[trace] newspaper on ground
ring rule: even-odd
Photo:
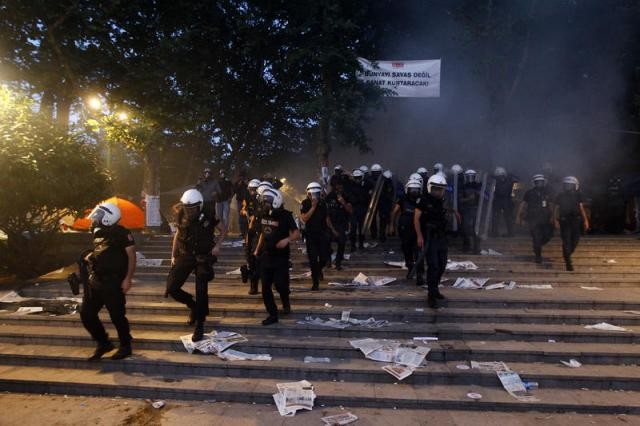
[[[312,277],[311,276],[311,271],[305,271],[307,272],[297,273],[291,273],[289,278],[291,279],[289,280],[301,280]]]
[[[516,286],[517,288],[530,289],[537,289],[544,290],[551,289],[553,288],[551,284],[517,284]]]
[[[382,367],[382,369],[390,374],[400,381],[411,375],[415,371],[414,367],[407,366],[395,364],[393,365],[387,365]]]
[[[16,312],[17,314],[26,315],[34,313],[43,312],[45,308],[38,306],[26,306],[24,307],[19,307]]]
[[[234,248],[243,247],[244,243],[243,240],[228,240],[222,242],[222,247],[232,247]]]
[[[640,315],[640,311],[630,310],[625,310],[627,311],[623,311],[623,313],[635,315]]]
[[[237,269],[230,271],[229,271],[224,274],[229,275],[241,275],[241,268],[237,268]]]
[[[218,354],[219,357],[224,360],[233,361],[249,360],[254,361],[271,361],[272,357],[268,354],[251,354],[234,350],[232,349],[228,349],[223,352]]]
[[[347,260],[346,261],[350,260],[351,254],[347,253],[344,253],[343,256],[343,260]],[[332,252],[331,257],[332,262],[334,262],[337,256],[337,254]]]
[[[297,324],[306,325],[324,326],[333,328],[342,329],[352,326],[361,326],[369,328],[377,328],[389,326],[392,324],[386,320],[376,320],[372,317],[366,320],[359,320],[346,315],[347,320],[331,318],[324,320],[318,317],[314,318],[308,315],[304,320],[297,321]],[[346,310],[343,314],[343,319],[346,312],[350,312]]]
[[[163,259],[156,259],[146,258],[143,253],[139,252],[136,252],[136,262],[137,266],[144,267],[157,267],[162,265],[162,263]]]
[[[467,278],[463,277],[458,277],[452,287],[460,289],[482,289],[485,284],[489,281],[489,278],[475,278],[471,277]]]
[[[396,267],[407,270],[408,269],[405,262],[403,261],[384,261],[384,264],[388,266]]]
[[[482,288],[485,290],[493,290],[500,289],[511,290],[515,288],[516,286],[516,282],[514,281],[510,281],[508,282],[500,282],[492,284],[486,285]]]
[[[327,284],[331,286],[346,287],[379,287],[384,286],[388,284],[397,280],[397,279],[393,277],[383,276],[368,276],[360,272],[351,282],[330,282]]]
[[[432,336],[421,336],[419,337],[413,337],[413,340],[418,341],[428,342],[429,341],[438,341],[438,337]]]
[[[312,410],[316,396],[312,384],[305,380],[297,382],[285,383],[276,384],[278,391],[273,397],[279,412],[281,416],[294,416],[298,410]]]
[[[376,242],[368,243],[370,242],[365,242],[363,245],[364,248],[374,248],[378,246],[378,243]]]
[[[349,412],[343,413],[331,416],[320,418],[324,422],[324,426],[343,426],[354,422],[358,420],[358,417]]]
[[[331,362],[330,358],[326,357],[321,357],[305,356],[304,361],[304,363],[329,363]]]
[[[582,366],[582,364],[578,361],[575,359],[570,359],[568,362],[564,361],[561,360],[561,363],[568,367],[573,368],[578,368]]]
[[[599,287],[593,286],[581,286],[580,288],[585,290],[594,291],[601,291],[604,289]]]
[[[26,298],[21,296],[15,291],[10,291],[6,292],[0,293],[0,303],[17,303],[29,300],[31,300],[31,298]]]
[[[610,324],[605,322],[601,322],[593,325],[588,325],[583,328],[589,329],[593,329],[607,331],[626,332],[631,330],[628,330],[628,329]]]
[[[615,264],[618,262],[614,259],[607,259],[609,260],[604,260],[605,263],[610,264]]]
[[[472,270],[477,270],[479,266],[475,265],[472,261],[455,261],[449,260],[447,261],[446,270],[449,271]]]
[[[511,371],[509,367],[505,363],[500,361],[482,362],[471,361],[471,369],[477,369],[481,370],[498,372],[499,371]]]
[[[495,250],[491,249],[487,249],[485,250],[481,250],[481,255],[490,256],[502,256],[503,254]]]
[[[496,373],[505,390],[513,397],[518,400],[524,402],[536,402],[540,400],[534,396],[529,394],[518,373],[511,371],[497,371]]]
[[[228,348],[238,343],[248,341],[245,337],[237,333],[226,331],[216,332],[215,330],[210,333],[204,334],[203,339],[197,342],[192,342],[192,335],[186,335],[179,337],[186,350],[191,354],[197,351],[206,354],[213,354],[224,360],[234,361],[241,360],[271,360],[271,356],[267,354],[249,354],[237,351],[227,351]]]

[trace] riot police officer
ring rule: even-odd
[[[209,314],[208,291],[208,282],[214,278],[213,264],[217,261],[220,247],[225,237],[225,230],[223,224],[218,221],[214,215],[203,209],[203,196],[197,189],[189,189],[182,195],[176,216],[177,230],[173,240],[171,263],[171,268],[168,275],[165,297],[169,295],[177,301],[186,305],[190,310],[188,325],[196,325],[191,339],[195,342],[203,339],[205,317]],[[196,283],[195,300],[192,295],[183,290],[182,287],[192,272],[195,272]],[[215,227],[220,231],[219,240],[215,242],[214,233]]]
[[[419,202],[422,195],[422,182],[416,179],[410,178],[405,186],[405,191],[396,202],[392,216],[398,219],[398,231],[401,241],[401,248],[404,256],[405,264],[408,270],[407,277],[408,279],[414,265],[417,255],[416,234],[413,221],[415,212],[416,204]]]
[[[132,354],[131,343],[130,326],[125,314],[125,294],[130,290],[136,265],[135,243],[132,234],[126,229],[118,224],[121,217],[120,209],[114,203],[102,203],[93,210],[88,217],[92,220],[91,230],[93,237],[93,250],[85,259],[89,265],[89,281],[84,293],[80,314],[83,325],[97,344],[96,350],[89,360],[95,361],[114,348],[98,315],[102,307],[106,306],[119,337],[119,348],[112,358],[116,360],[128,357]]]
[[[503,219],[505,223],[508,238],[513,236],[513,211],[514,207],[513,198],[513,192],[514,184],[518,181],[515,177],[507,173],[507,170],[503,167],[496,167],[494,172],[495,184],[494,199],[492,207],[492,217],[491,236],[495,237],[499,236],[500,220]]]
[[[369,195],[370,199],[374,194],[373,193],[378,179],[384,179],[382,176],[383,171],[381,165],[376,163],[371,166],[369,177],[368,176]],[[377,207],[374,211],[370,212],[372,217],[370,228],[370,235],[372,239],[377,239],[379,230],[378,223],[378,218],[380,202]],[[380,226],[380,232],[382,235],[383,231]]]
[[[535,174],[533,178],[534,187],[526,192],[518,212],[518,223],[521,224],[525,221],[529,224],[535,258],[535,263],[542,263],[542,247],[552,239],[554,226],[553,217],[552,193],[546,186],[546,179],[544,175],[540,174]]]
[[[482,186],[478,181],[476,171],[472,169],[468,169],[464,174],[464,183],[459,193],[459,207],[462,223],[463,247],[463,252],[468,252],[471,248],[471,241],[473,241],[473,254],[480,254],[480,238],[475,232],[475,226],[477,218]]]
[[[284,209],[282,194],[277,189],[266,188],[262,195],[264,209],[261,219],[261,231],[258,245],[254,253],[255,256],[260,256],[263,301],[269,316],[261,322],[264,326],[278,322],[278,313],[271,288],[274,284],[280,296],[283,307],[283,313],[288,315],[291,311],[290,303],[289,274],[290,252],[290,244],[299,238],[300,234],[291,212]]]
[[[554,215],[557,229],[559,227],[562,240],[562,250],[566,268],[567,271],[574,271],[571,256],[577,247],[582,229],[586,232],[589,228],[589,221],[583,205],[584,199],[579,189],[579,182],[577,178],[573,176],[568,176],[563,179],[563,191],[558,195],[556,199]]]
[[[392,178],[393,176],[391,170],[385,170],[382,175],[383,181],[378,206],[379,232],[379,239],[380,243],[385,243],[386,240],[391,217],[391,213],[395,199],[395,189]]]
[[[363,226],[369,202],[369,188],[368,183],[365,179],[364,172],[359,169],[355,169],[352,173],[352,179],[349,185],[349,192],[351,196],[352,213],[350,216],[350,248],[352,253],[357,250],[357,244],[362,250],[365,238]]]
[[[429,178],[427,185],[428,192],[417,204],[414,215],[414,228],[416,232],[418,248],[423,251],[423,257],[426,258],[427,267],[428,307],[437,308],[437,299],[444,299],[438,288],[441,278],[445,271],[448,257],[448,246],[446,236],[448,215],[444,202],[444,198],[447,185],[446,178],[441,174],[437,173]],[[417,266],[417,285],[423,285],[423,272],[424,262],[421,258]]]
[[[341,270],[343,261],[349,223],[351,213],[354,211],[349,199],[349,195],[345,191],[343,182],[337,181],[335,186],[325,199],[327,206],[327,223],[331,236],[331,240],[337,243],[337,251],[335,261],[335,266],[336,270]]]
[[[325,202],[321,197],[322,192],[322,188],[320,184],[316,182],[312,182],[307,185],[307,198],[302,201],[300,208],[302,221],[305,223],[305,236],[307,252],[312,276],[312,290],[316,291],[319,290],[319,283],[323,274],[322,270],[327,264],[329,260],[329,244],[327,218],[327,206]]]
[[[241,267],[241,273],[243,284],[250,280],[250,287],[249,294],[253,295],[258,293],[258,288],[259,274],[255,257],[253,255],[257,242],[259,234],[259,226],[257,218],[259,207],[257,197],[257,190],[261,182],[257,179],[252,179],[247,186],[247,196],[243,202],[241,214],[246,217],[247,227],[247,231],[244,241],[244,245],[246,264]]]

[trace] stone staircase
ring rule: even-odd
[[[212,355],[190,355],[178,338],[193,331],[185,323],[187,309],[162,295],[169,266],[169,236],[148,237],[137,247],[148,259],[164,259],[161,266],[139,268],[126,303],[134,341],[134,357],[120,362],[104,358],[99,364],[85,361],[94,346],[76,314],[51,316],[47,314],[17,315],[12,312],[0,313],[0,391],[169,399],[272,403],[277,383],[307,379],[315,385],[318,406],[598,413],[640,413],[640,242],[634,237],[591,236],[583,239],[574,257],[575,273],[565,272],[558,237],[544,249],[545,263],[534,265],[528,237],[488,240],[483,246],[499,251],[503,256],[474,256],[460,253],[458,241],[451,241],[450,259],[474,261],[479,270],[447,272],[443,292],[448,298],[437,311],[426,308],[426,291],[403,279],[406,271],[384,265],[384,260],[399,260],[398,240],[391,239],[385,248],[378,247],[353,254],[342,271],[326,270],[321,292],[310,292],[310,279],[292,281],[292,313],[275,325],[264,328],[259,322],[266,316],[260,295],[251,297],[237,275],[225,275],[243,264],[242,248],[225,248],[216,267],[217,278],[210,285],[211,315],[205,328],[239,332],[249,340],[232,347],[243,352],[272,354],[272,361],[224,361]],[[363,338],[411,339],[417,336],[434,336],[426,366],[400,382],[350,346],[349,340]],[[533,392],[539,402],[521,402],[508,395],[493,372],[457,368],[472,361],[504,361],[525,380],[540,384]],[[390,320],[391,326],[373,329],[356,326],[343,329],[296,324],[305,317],[339,318],[343,310],[350,310],[353,318]],[[457,277],[491,277],[490,283],[512,279],[519,284],[551,284],[553,289],[463,290],[449,288]],[[349,280],[359,273],[394,276],[399,280],[379,289],[349,289],[326,286],[327,281]],[[23,297],[53,298],[70,295],[66,282],[45,282],[20,290]],[[630,329],[625,333],[584,329],[585,325],[605,322]],[[294,272],[305,272],[305,258],[300,244],[293,251]],[[330,364],[303,363],[304,356],[330,357]],[[568,369],[559,361],[577,358],[584,366]],[[469,391],[482,394],[480,401],[467,398]],[[101,313],[110,328],[107,311]],[[193,292],[192,281],[184,287]],[[589,291],[581,286],[601,288]]]

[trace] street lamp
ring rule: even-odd
[[[100,110],[102,106],[102,103],[100,99],[96,96],[91,96],[88,100],[87,102],[90,109],[95,110]]]

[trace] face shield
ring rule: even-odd
[[[102,221],[106,213],[105,211],[98,207],[90,214],[89,218],[91,221],[93,227],[103,226],[102,225]]]
[[[445,192],[445,188],[433,186],[431,189],[430,194],[436,198],[440,199],[444,198]]]
[[[534,187],[537,188],[544,188],[546,183],[545,180],[537,180],[535,181],[534,182]]]
[[[265,206],[267,206],[272,207],[275,197],[270,193],[265,192],[262,196],[262,201]]]
[[[407,195],[411,198],[417,198],[421,193],[421,192],[420,188],[407,188],[407,192],[406,190]]]
[[[200,204],[183,204],[182,208],[186,217],[191,221],[191,220],[195,220],[198,216],[200,212]]]

